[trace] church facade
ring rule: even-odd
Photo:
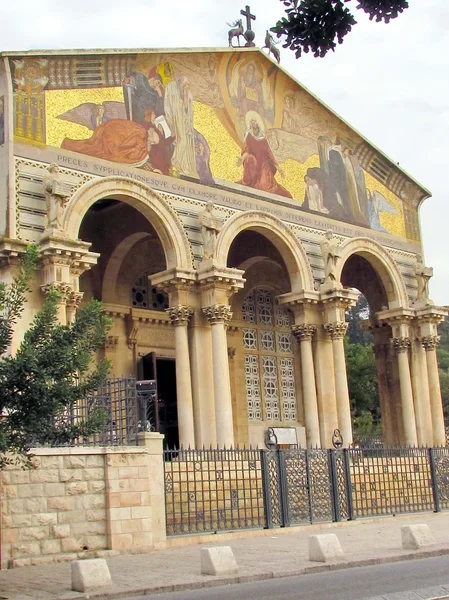
[[[78,307],[92,297],[101,300],[113,323],[103,352],[111,360],[113,377],[134,376],[141,380],[155,379],[164,411],[162,423],[168,445],[204,446],[264,445],[268,429],[291,432],[303,447],[331,447],[334,431],[339,428],[345,447],[352,443],[352,424],[344,355],[345,313],[362,291],[371,307],[369,325],[374,337],[384,440],[389,444],[444,446],[445,433],[436,357],[437,325],[447,313],[428,298],[428,283],[433,271],[423,263],[418,210],[430,194],[258,49],[237,49],[196,51],[86,51],[2,53],[0,71],[0,235],[1,279],[11,282],[27,244],[36,243],[41,255],[39,272],[12,346],[13,352],[50,288],[60,290],[60,323],[71,323]]]

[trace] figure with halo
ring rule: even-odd
[[[276,181],[275,176],[278,171],[282,178],[284,175],[275,159],[265,135],[265,127],[262,117],[255,111],[251,110],[246,113],[245,119],[246,131],[241,157],[237,161],[238,166],[243,165],[243,177],[238,183],[266,192],[290,198],[292,198],[291,194],[282,186]]]

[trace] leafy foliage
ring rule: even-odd
[[[341,44],[344,38],[357,22],[351,12],[345,5],[349,0],[281,0],[285,7],[286,16],[279,20],[271,30],[279,37],[284,36],[286,37],[283,47],[288,48],[295,52],[296,58],[300,57],[303,51],[307,54],[310,50],[317,57],[324,57],[330,49],[334,51],[337,43]],[[370,20],[381,21],[386,23],[395,18],[408,7],[408,0],[359,0],[356,9],[361,9],[369,15]]]
[[[73,420],[69,418],[71,410],[77,404],[85,402],[87,398],[106,378],[109,366],[106,360],[94,365],[92,359],[95,352],[103,343],[110,324],[109,319],[103,314],[101,304],[94,299],[78,312],[74,323],[67,326],[58,324],[58,305],[61,298],[56,291],[52,291],[28,330],[15,356],[1,356],[0,361],[0,463],[0,469],[13,462],[27,462],[26,452],[34,445],[60,445],[69,443],[79,436],[88,436],[101,428],[107,417],[104,411],[93,409],[85,421]],[[24,261],[19,275],[10,286],[4,286],[1,307],[3,319],[0,325],[7,333],[3,333],[3,352],[10,341],[13,323],[22,312],[30,273],[29,255]]]
[[[373,339],[371,333],[362,327],[362,323],[369,318],[369,306],[366,298],[361,294],[355,306],[346,312],[348,326],[347,335],[345,339],[345,351],[348,385],[355,439],[369,437],[380,433],[380,409],[377,379],[377,369],[375,361]]]

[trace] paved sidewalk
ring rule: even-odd
[[[70,563],[60,563],[42,566],[24,567],[0,572],[0,599],[17,600],[88,600],[113,599],[128,596],[149,594],[162,591],[174,591],[281,577],[320,571],[433,556],[449,553],[449,513],[423,513],[417,514],[341,523],[252,532],[244,532],[248,537],[241,538],[242,532],[235,534],[211,535],[207,543],[195,544],[195,538],[190,538],[194,545],[172,548],[147,554],[129,555],[107,559],[114,585],[89,594],[82,594],[71,591]],[[239,569],[239,574],[228,577],[217,577],[200,575],[200,549],[205,546],[228,545],[232,547]],[[313,563],[308,560],[308,536],[322,532],[332,532],[337,534],[344,552],[343,560],[330,564]],[[402,549],[400,527],[412,523],[428,523],[437,544],[417,551]]]

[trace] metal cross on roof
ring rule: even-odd
[[[251,14],[250,7],[247,5],[245,8],[245,10],[241,10],[240,12],[242,16],[246,17],[246,24],[247,30],[251,30],[251,22],[252,20],[256,20],[256,16]]]
[[[245,10],[241,10],[240,12],[242,16],[246,17],[246,25],[247,29],[243,35],[246,40],[245,46],[250,47],[255,47],[254,41],[255,33],[251,27],[251,21],[256,20],[256,16],[251,14],[250,6],[246,5]]]

